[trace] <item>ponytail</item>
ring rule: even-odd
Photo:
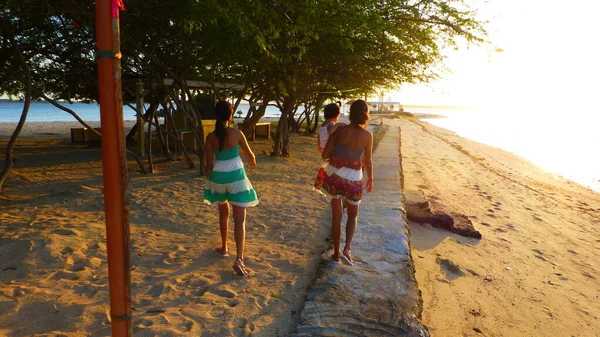
[[[225,141],[226,137],[226,130],[224,125],[218,121],[215,124],[215,135],[217,136],[219,143],[219,151],[221,151],[224,146]]]
[[[216,122],[215,125],[215,134],[219,141],[219,152],[223,149],[225,142],[227,134],[225,126],[223,122],[230,121],[233,114],[233,108],[229,102],[225,101],[221,101],[216,104],[215,109]]]

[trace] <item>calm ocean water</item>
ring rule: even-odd
[[[531,106],[518,108],[405,108],[409,112],[435,114],[448,117],[437,119],[427,119],[426,121],[437,126],[456,132],[460,136],[482,143],[506,150],[527,159],[543,169],[559,175],[600,192],[600,157],[597,153],[600,145],[600,133],[597,129],[600,125],[600,114],[591,108],[583,106],[547,107]]]
[[[26,121],[33,122],[70,121],[76,121],[70,114],[52,106],[51,104],[43,102],[33,102],[30,107]],[[72,104],[65,104],[66,107],[74,111],[85,121],[100,121],[100,110],[97,104],[74,103]],[[0,122],[18,122],[21,115],[23,104],[19,102],[13,103],[0,103]],[[126,106],[123,108],[124,120],[136,120],[135,113],[131,108]],[[280,115],[278,108],[271,106],[267,106],[266,117],[274,117]],[[249,107],[246,105],[240,105],[238,109],[242,111],[244,117]]]

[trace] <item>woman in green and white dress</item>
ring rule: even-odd
[[[228,204],[232,204],[234,224],[234,233],[237,255],[233,268],[237,275],[247,275],[244,263],[245,228],[246,208],[255,206],[259,203],[255,192],[245,172],[243,163],[239,153],[240,148],[249,158],[249,166],[253,168],[256,164],[255,157],[248,144],[244,135],[240,130],[229,127],[233,116],[233,107],[227,101],[219,101],[215,107],[216,120],[215,130],[207,136],[205,148],[206,154],[206,173],[208,177],[206,186],[204,190],[204,202],[212,205],[217,204],[219,211],[219,219],[222,244],[220,248],[214,249],[219,256],[228,257],[227,237],[229,216],[230,209]]]

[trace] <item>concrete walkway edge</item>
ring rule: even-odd
[[[365,194],[360,208],[359,221],[353,245],[353,254],[356,262],[354,266],[337,265],[330,262],[331,251],[323,254],[323,262],[316,282],[311,286],[297,327],[292,336],[415,336],[424,337],[429,335],[420,322],[421,300],[414,273],[414,266],[410,250],[408,222],[407,223],[401,184],[400,130],[398,121],[390,120],[385,123],[390,126],[373,155],[374,173],[374,187],[372,193]],[[343,247],[345,226],[343,224],[342,241]]]

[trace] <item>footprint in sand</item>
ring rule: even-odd
[[[94,287],[95,288],[91,288],[88,286],[84,286],[82,287],[78,287],[73,290],[73,293],[79,295],[85,296],[89,299],[93,298],[98,292],[98,290]]]
[[[585,277],[595,280],[597,278],[587,272],[582,272],[581,274]]]
[[[267,256],[267,258],[272,259],[277,259],[281,258],[281,254],[279,253],[269,252],[270,255]]]
[[[226,289],[229,287],[225,287],[221,289],[211,289],[210,292],[218,296],[224,297],[227,298],[233,298],[238,295],[237,294],[237,293],[230,289]]]
[[[190,282],[190,286],[193,287],[203,287],[207,285],[208,283],[208,281],[200,278],[201,279],[194,279],[194,280]]]
[[[263,300],[263,305],[259,304],[258,299],[255,297],[250,297],[250,301],[253,306],[259,309],[262,309],[265,303]]]
[[[486,227],[492,227],[492,225],[488,223],[484,222],[483,222],[480,224]]]
[[[78,234],[78,233],[72,230],[68,229],[56,229],[51,232],[51,234],[55,234],[65,236],[77,236]]]
[[[52,277],[53,280],[70,280],[72,281],[80,279],[80,277],[77,273],[73,273],[68,271],[57,271]]]
[[[211,304],[210,312],[208,313],[209,317],[216,318],[221,317],[227,315],[230,311],[230,309],[219,305],[217,305],[217,303],[213,301]]]
[[[84,271],[85,269],[85,267],[84,262],[79,262],[75,264],[71,266],[71,267],[67,269],[72,272],[77,272]]]
[[[66,255],[64,254],[69,254],[74,252],[74,249],[71,247],[68,246],[62,249],[61,254]]]
[[[137,326],[141,328],[147,328],[153,325],[154,324],[153,321],[146,319],[142,319]]]
[[[182,332],[187,333],[191,331],[194,325],[194,322],[190,320],[184,319],[179,325],[178,323],[178,327],[181,333]]]
[[[236,336],[242,336],[246,334],[245,332],[246,328],[248,325],[248,320],[245,318],[237,318],[229,323],[230,330],[233,335]]]
[[[252,227],[252,228],[256,228],[260,230],[266,230],[267,228],[267,226],[265,224],[256,222]]]
[[[228,299],[226,302],[228,306],[232,308],[237,306],[239,303],[239,301],[234,299]]]

